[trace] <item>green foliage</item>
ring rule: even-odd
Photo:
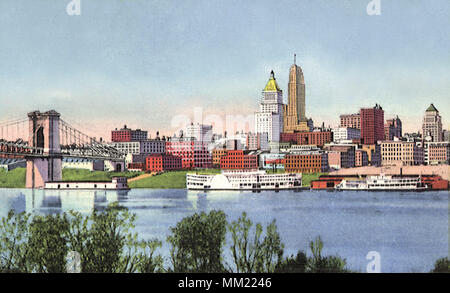
[[[26,168],[17,168],[13,170],[9,171],[4,170],[6,169],[0,168],[0,188],[25,188],[26,174]]]
[[[212,211],[207,214],[203,212],[183,219],[171,230],[172,234],[166,239],[172,246],[170,251],[172,268],[164,268],[163,257],[154,253],[163,244],[157,240],[137,240],[137,234],[131,232],[134,227],[135,215],[129,213],[127,209],[113,203],[101,212],[96,211],[89,215],[83,215],[77,212],[70,212],[59,215],[48,215],[44,216],[10,212],[0,220],[0,272],[39,273],[57,273],[66,271],[66,258],[69,251],[77,251],[80,255],[82,272],[105,273],[128,273],[137,272],[141,273],[164,272],[203,273],[227,272],[246,273],[351,273],[346,267],[346,261],[338,256],[322,256],[324,243],[319,236],[309,244],[311,253],[309,257],[302,251],[283,259],[283,246],[274,220],[264,230],[261,224],[254,225],[244,212],[238,220],[228,225],[224,211]],[[232,243],[230,247],[235,267],[226,269],[222,257],[227,228],[231,233]],[[450,273],[450,258],[439,258],[434,265],[433,273]]]
[[[235,267],[237,273],[272,273],[279,264],[282,258],[284,246],[282,243],[274,220],[266,229],[266,234],[263,240],[261,240],[263,229],[261,224],[257,223],[252,237],[250,236],[250,232],[253,225],[252,221],[248,219],[245,211],[238,220],[231,223],[228,228],[232,236],[232,244],[231,248]]]
[[[308,259],[305,253],[301,251],[299,251],[295,257],[292,254],[291,256],[284,259],[278,264],[275,270],[276,273],[305,273],[307,268],[308,263]]]
[[[65,181],[111,181],[112,177],[119,176],[131,178],[144,174],[144,172],[126,172],[128,171],[120,172],[98,171],[90,171],[85,169],[63,168],[62,171],[62,180]]]
[[[65,268],[65,259],[68,251],[67,242],[67,237],[69,230],[69,223],[64,213],[62,216],[58,215],[50,216],[34,216],[29,226],[28,231],[29,237],[27,251],[27,261],[32,265],[32,271],[40,273],[53,273],[64,272]]]
[[[161,242],[156,240],[144,241],[137,241],[137,235],[130,232],[134,225],[135,215],[130,215],[127,210],[114,203],[107,207],[105,211],[85,216],[75,212],[64,213],[60,215],[34,216],[32,219],[30,214],[17,214],[10,212],[7,217],[2,219],[0,226],[0,271],[5,272],[66,272],[66,256],[69,251],[77,251],[80,255],[82,272],[93,272],[97,273],[112,272],[120,273],[129,272],[155,272],[162,271],[162,258],[154,255],[155,250],[161,246]]]
[[[30,215],[23,213],[16,214],[11,210],[7,217],[3,217],[0,224],[0,272],[29,272],[30,270],[27,263],[28,239],[28,223]]]
[[[144,178],[131,182],[128,184],[130,188],[144,188],[167,189],[182,189],[186,188],[186,171],[172,171]]]
[[[350,272],[346,268],[346,263],[345,259],[343,259],[337,256],[325,256],[327,257],[322,256],[323,242],[319,236],[315,240],[310,242],[310,248],[312,256],[308,258],[308,262],[306,272],[315,273],[341,273]]]
[[[223,211],[212,211],[208,214],[202,212],[183,219],[177,223],[176,227],[170,229],[172,233],[166,240],[172,245],[171,252],[171,258],[174,272],[184,272],[189,273],[193,272],[210,273],[225,272],[222,262],[222,247],[225,241],[226,227],[226,216]]]
[[[440,258],[436,261],[433,270],[430,272],[433,273],[450,273],[450,259],[447,257],[443,257],[445,258]]]

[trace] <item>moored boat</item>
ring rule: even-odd
[[[303,189],[302,184],[302,174],[292,173],[282,173],[268,174],[262,170],[225,170],[218,174],[186,174],[186,181],[187,189],[194,190],[275,190],[298,189]]]
[[[335,190],[352,190],[395,191],[401,190],[404,191],[419,191],[429,189],[423,183],[420,176],[394,176],[382,174],[378,176],[368,176],[364,179],[345,179],[335,186]]]

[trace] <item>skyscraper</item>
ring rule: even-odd
[[[380,105],[376,104],[374,108],[364,108],[360,109],[361,129],[361,138],[364,144],[375,144],[379,141],[385,140],[384,119],[384,111]]]
[[[401,138],[402,136],[402,123],[398,116],[397,117],[392,119],[386,120],[385,129],[385,140],[392,140],[395,138],[393,137]]]
[[[422,131],[423,139],[426,140],[428,139],[433,142],[438,142],[442,141],[443,137],[442,126],[441,116],[440,116],[438,111],[432,103],[426,110],[425,115],[423,120]]]
[[[305,114],[305,87],[304,76],[301,67],[296,65],[295,56],[294,54],[294,64],[290,67],[288,89],[288,104],[283,106],[284,119],[283,123],[284,129],[283,131],[289,133],[301,131],[309,131]]]
[[[279,87],[275,79],[273,70],[271,72],[270,77],[262,93],[262,100],[259,106],[259,111],[255,113],[255,119],[256,133],[268,133],[268,142],[279,142],[281,132],[283,127],[283,104],[282,91]]]

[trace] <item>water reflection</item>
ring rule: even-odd
[[[119,201],[126,201],[128,198],[128,191],[117,191],[73,190],[69,191],[59,190],[24,190],[2,189],[0,191],[1,200],[0,211],[0,217],[6,216],[11,209],[18,213],[23,212],[39,214],[45,215],[50,214],[57,214],[71,210],[86,214],[91,213],[94,209],[100,211],[104,210],[107,205],[113,202]]]
[[[351,268],[364,271],[367,264],[366,256],[369,251],[376,250],[383,254],[383,272],[408,272],[415,268],[419,271],[429,271],[437,258],[448,255],[449,192],[412,193],[302,191],[298,192],[289,191],[275,192],[210,191],[206,192],[177,189],[136,189],[129,191],[78,191],[10,189],[0,189],[0,217],[6,216],[9,210],[39,214],[60,213],[64,211],[73,210],[87,214],[95,210],[104,210],[109,203],[117,201],[136,215],[136,231],[141,239],[147,240],[155,238],[163,240],[170,234],[170,227],[174,227],[181,219],[196,212],[207,212],[211,210],[222,210],[226,213],[228,222],[234,221],[245,211],[252,222],[267,225],[275,218],[287,255],[294,254],[300,249],[306,250],[311,240],[320,235],[325,242],[324,253],[331,255],[338,254],[347,260]],[[163,246],[161,252],[164,257],[170,257],[169,246]]]

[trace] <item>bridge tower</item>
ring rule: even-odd
[[[44,187],[46,181],[60,181],[62,178],[62,163],[60,151],[60,143],[59,130],[60,114],[52,109],[50,111],[42,113],[38,111],[28,113],[29,123],[29,138],[28,145],[42,150],[42,156],[28,156],[26,159],[27,168],[26,173],[26,188],[39,188]]]

